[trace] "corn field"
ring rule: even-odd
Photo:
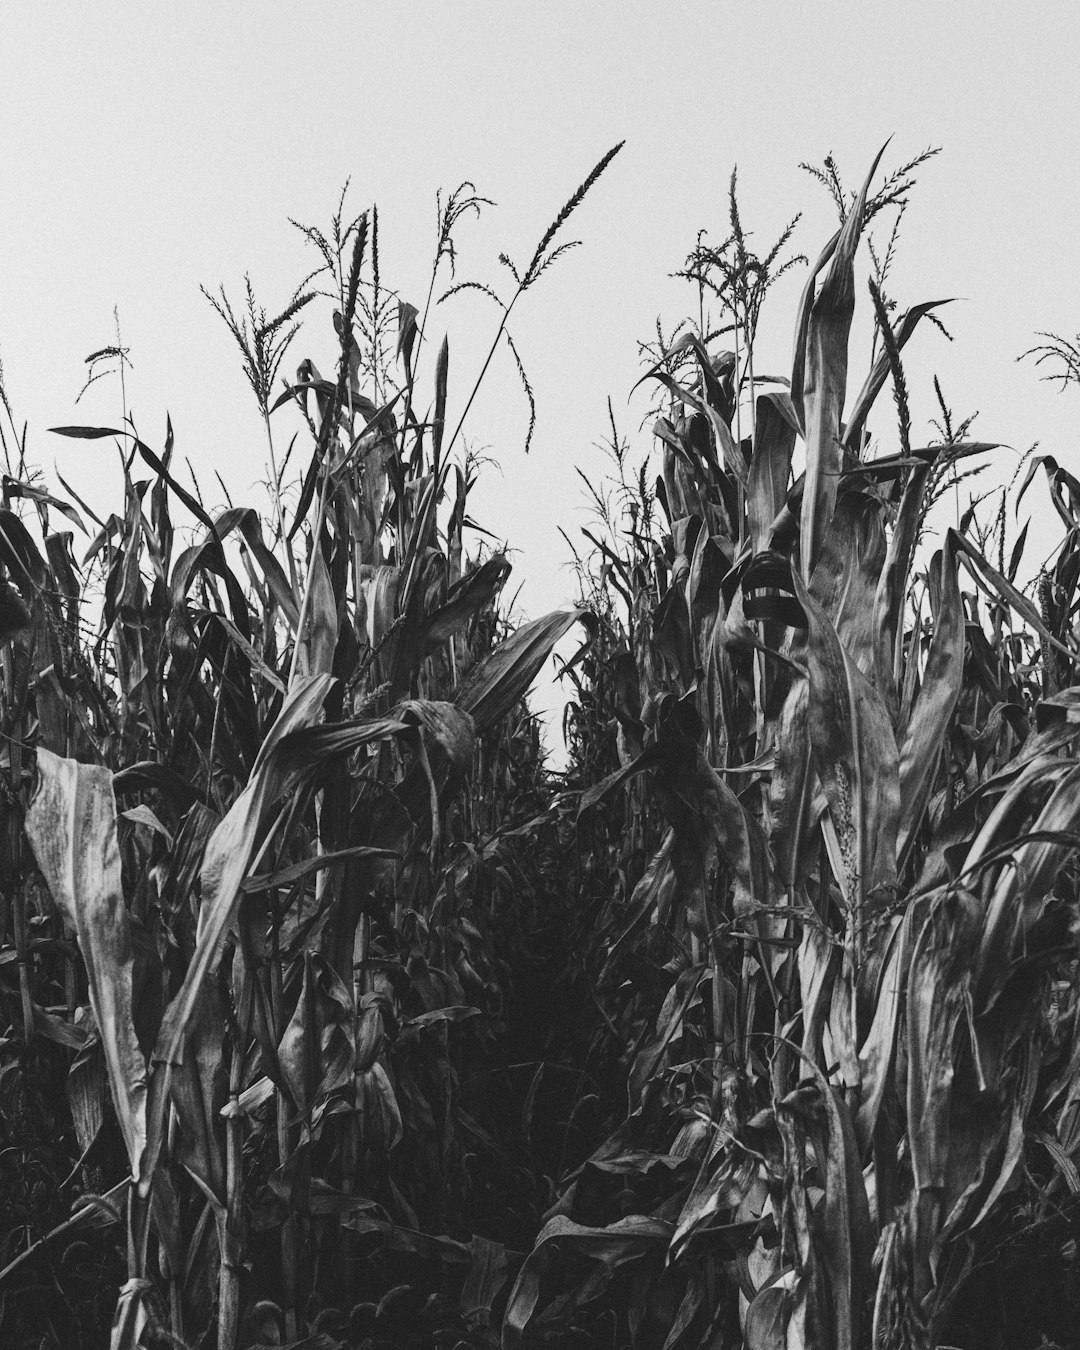
[[[919,445],[902,360],[932,330],[944,302],[898,305],[889,297],[891,253],[923,155],[846,193],[833,160],[812,171],[834,197],[840,225],[811,263],[789,252],[794,220],[764,257],[752,251],[732,179],[726,240],[686,259],[697,317],[644,349],[652,444],[635,453],[611,422],[612,479],[587,485],[596,519],[573,549],[578,605],[518,624],[508,603],[511,566],[470,512],[480,464],[464,438],[475,395],[493,358],[515,362],[532,431],[535,400],[508,321],[568,246],[563,227],[619,151],[615,146],[571,196],[504,293],[456,275],[455,231],[489,204],[468,184],[441,199],[430,286],[423,308],[405,302],[380,277],[377,210],[301,230],[316,266],[280,312],[207,293],[235,342],[270,465],[266,501],[212,511],[166,438],[154,449],[131,422],[53,429],[120,460],[123,503],[110,515],[38,473],[5,391],[0,559],[2,842],[0,873],[0,1340],[14,1347],[609,1347],[613,1350],[832,1350],[1073,1344],[1080,1319],[1080,999],[1077,988],[1080,815],[1080,482],[1048,455],[1007,462],[938,396],[941,419]],[[488,359],[456,415],[440,302],[472,288],[499,307]],[[565,663],[567,768],[551,770],[525,696],[559,643],[576,630],[579,648]],[[754,369],[759,314],[776,279],[806,264],[789,375]],[[1047,492],[1062,531],[1031,558],[1019,508]],[[284,365],[332,315],[335,369]],[[1051,336],[1030,354],[1067,385],[1077,382],[1074,346]],[[849,378],[849,340],[857,302],[874,320],[870,361]],[[126,354],[118,343],[94,356],[121,388]],[[872,410],[889,431],[887,451],[868,432]]]

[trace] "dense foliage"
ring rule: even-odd
[[[699,239],[683,273],[698,292],[698,319],[651,352],[646,380],[659,387],[655,475],[612,431],[615,480],[597,488],[578,607],[514,627],[497,606],[510,566],[502,552],[466,550],[476,469],[455,427],[447,428],[448,344],[426,365],[437,283],[456,291],[454,228],[484,204],[468,184],[441,204],[431,286],[423,312],[394,296],[379,277],[377,213],[304,230],[319,265],[281,314],[210,297],[237,342],[268,442],[270,509],[211,512],[177,476],[170,431],[159,454],[123,424],[61,432],[120,449],[125,500],[111,517],[31,474],[6,395],[0,591],[4,781],[0,929],[0,1329],[10,1345],[347,1346],[918,1347],[1071,1334],[1080,1140],[1080,1001],[1076,993],[1080,483],[1047,456],[968,508],[933,546],[944,506],[989,452],[945,406],[933,444],[914,445],[901,352],[936,305],[897,310],[886,294],[896,230],[870,253],[874,344],[869,373],[849,397],[847,371],[859,245],[872,221],[902,215],[920,158],[848,195],[831,160],[817,171],[842,217],[801,294],[790,379],[755,372],[757,322],[795,224],[761,257],[751,250],[732,183],[729,236],[716,248]],[[523,697],[557,642],[580,621],[585,641],[568,664],[567,771],[550,773]],[[1041,468],[1066,532],[1028,585],[1024,531],[1007,543],[1008,521]],[[567,246],[556,236],[616,152],[600,161],[513,277],[491,350],[509,342],[510,311]],[[302,318],[332,306],[337,369],[279,374]],[[1021,1290],[986,1314],[986,1271],[1026,1270],[1032,1250],[1047,1266],[1035,1301]],[[897,404],[898,452],[880,453],[866,422],[887,383]],[[294,483],[295,437],[279,464],[280,420],[292,416],[311,451]],[[124,372],[120,343],[95,356]]]

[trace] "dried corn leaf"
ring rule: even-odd
[[[123,899],[112,775],[106,768],[79,764],[40,748],[37,756],[38,786],[27,814],[26,831],[51,893],[76,931],[88,978],[90,999],[104,1052],[112,1095],[133,1175],[138,1175],[146,1140],[147,1067],[136,1035],[132,1015],[132,979],[134,956],[127,910]]]

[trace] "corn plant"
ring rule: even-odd
[[[102,520],[72,492],[46,493],[18,463],[5,479],[0,534],[3,695],[5,988],[11,1025],[5,1045],[31,1076],[65,1054],[76,1171],[103,1162],[116,1170],[40,1241],[6,1253],[0,1289],[26,1277],[54,1242],[93,1223],[123,1221],[125,1269],[110,1344],[340,1344],[414,1324],[487,1340],[491,1304],[508,1277],[505,1246],[468,1228],[477,1157],[498,1152],[495,1141],[459,1102],[462,1074],[478,1067],[500,1021],[502,996],[492,937],[493,891],[539,811],[540,743],[521,701],[540,667],[580,614],[569,609],[511,628],[496,607],[511,567],[504,553],[467,549],[475,464],[458,437],[489,358],[449,433],[449,341],[429,360],[432,297],[455,261],[453,229],[484,203],[467,184],[441,203],[429,300],[423,312],[391,295],[379,273],[377,212],[347,218],[343,198],[329,231],[301,227],[319,262],[292,300],[274,316],[260,306],[250,283],[239,307],[222,291],[207,294],[238,345],[268,443],[270,521],[243,505],[208,511],[199,488],[181,484],[171,425],[158,452],[133,427],[58,427],[59,434],[120,450],[123,510]],[[328,299],[333,308],[335,367],[325,378],[309,358],[287,382],[280,370],[306,316]],[[500,344],[511,307],[567,246],[555,238],[616,151],[599,163],[544,235],[497,329]],[[445,1271],[434,1303],[392,1275],[404,1261]],[[94,534],[81,563],[58,520]],[[282,455],[281,418],[291,415],[299,429]],[[299,474],[297,441],[306,434],[310,450]]]
[[[850,391],[847,367],[860,237],[878,211],[904,202],[920,157],[871,190],[880,155],[859,192],[848,197],[827,160],[843,221],[813,263],[797,310],[791,378],[754,376],[751,353],[715,352],[705,312],[649,369],[671,400],[653,428],[662,469],[653,487],[620,450],[614,502],[598,489],[594,498],[611,527],[583,566],[586,595],[605,592],[595,633],[575,665],[576,693],[569,718],[582,830],[609,850],[609,896],[593,948],[603,1020],[598,1043],[626,1066],[629,1105],[621,1125],[565,1180],[507,1301],[504,1345],[548,1344],[587,1331],[600,1343],[674,1347],[932,1347],[946,1339],[956,1301],[993,1228],[1013,1206],[1046,1218],[1077,1190],[1076,948],[1078,815],[1076,570],[1080,484],[1051,458],[1041,460],[1067,536],[1038,577],[1034,602],[1017,582],[1027,529],[1006,553],[1006,512],[982,528],[974,505],[929,555],[921,546],[936,501],[994,446],[970,441],[942,401],[944,432],[933,445],[914,446],[901,351],[936,304],[916,304],[894,319],[879,249],[869,294],[877,323],[870,372]],[[686,272],[701,289],[711,274],[734,331],[753,334],[745,238],[733,199],[728,250],[711,255],[699,245]],[[900,453],[874,456],[866,419],[888,381],[899,409]],[[1017,506],[1041,462],[1033,460],[1015,498]]]

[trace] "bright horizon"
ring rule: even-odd
[[[1079,124],[1074,105],[1080,22],[1074,7],[912,4],[887,10],[852,4],[681,5],[677,20],[644,3],[541,6],[314,4],[297,14],[263,4],[156,6],[59,4],[27,12],[0,55],[0,242],[0,354],[15,418],[29,422],[28,459],[53,482],[53,464],[101,515],[114,508],[120,481],[113,450],[48,435],[47,428],[74,422],[112,424],[119,415],[119,387],[103,380],[76,405],[88,353],[114,342],[113,307],[133,363],[126,394],[143,440],[160,447],[167,414],[211,504],[224,504],[212,476],[219,470],[234,501],[263,507],[264,432],[230,337],[198,287],[240,295],[246,271],[268,311],[282,307],[313,262],[287,217],[325,226],[348,177],[353,212],[378,204],[383,278],[402,298],[422,307],[435,239],[435,194],[467,179],[498,204],[458,231],[459,275],[502,287],[501,250],[524,262],[559,208],[606,149],[627,143],[564,232],[581,242],[519,304],[511,329],[536,393],[538,418],[531,454],[522,453],[529,412],[508,351],[500,351],[465,428],[473,445],[499,462],[482,477],[472,515],[510,546],[519,610],[533,617],[574,599],[561,528],[574,538],[588,515],[576,470],[602,475],[609,394],[619,428],[640,451],[648,393],[627,394],[641,374],[636,342],[652,337],[657,314],[668,332],[696,303],[688,285],[671,280],[702,228],[724,239],[728,180],[737,164],[743,222],[764,246],[801,210],[792,248],[814,257],[836,224],[829,198],[797,165],[832,153],[854,188],[887,137],[886,173],[931,144],[944,150],[919,172],[890,287],[901,309],[932,298],[964,297],[942,312],[954,343],[924,324],[904,352],[916,437],[929,435],[935,372],[958,416],[979,412],[972,435],[1005,443],[997,479],[1032,443],[1072,464],[1078,396],[1058,394],[1021,355],[1046,330],[1072,335],[1080,327]],[[465,293],[432,314],[429,363],[446,331],[450,342],[450,421],[455,424],[496,327],[495,307]],[[765,304],[758,367],[787,373],[802,267],[783,280]],[[333,362],[328,305],[294,344],[284,369],[310,355],[325,371]],[[860,288],[848,379],[857,387],[867,366],[869,297]],[[886,444],[894,433],[891,399],[883,392],[870,427]],[[553,710],[559,697],[546,677],[533,706]]]

